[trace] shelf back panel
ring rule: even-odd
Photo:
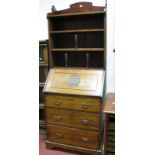
[[[93,14],[95,15],[80,16],[74,17],[67,17],[63,18],[65,17],[57,18],[50,18],[48,19],[52,26],[49,30],[50,31],[55,31],[66,30],[70,30],[87,29],[96,29],[103,28],[104,26],[104,14],[98,14],[100,15],[96,14],[98,15]]]
[[[84,33],[75,33],[55,34],[51,34],[51,37],[53,41],[53,47],[56,48],[104,48],[104,43],[103,45],[104,40],[103,35],[104,37],[104,33],[102,32],[88,32]]]

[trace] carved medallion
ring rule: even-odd
[[[78,86],[80,82],[80,78],[79,75],[73,74],[75,75],[70,75],[69,79],[68,80],[68,85],[71,86]]]

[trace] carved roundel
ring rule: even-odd
[[[80,78],[79,75],[73,74],[75,75],[70,75],[69,79],[68,80],[68,85],[71,86],[78,86],[80,82]]]

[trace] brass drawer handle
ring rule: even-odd
[[[60,138],[64,135],[61,133],[57,133],[55,134],[57,138]]]
[[[85,125],[88,125],[89,124],[89,120],[81,120],[81,123]]]
[[[54,103],[57,107],[58,106],[61,104],[61,101],[59,101],[55,100]]]
[[[83,108],[84,109],[88,109],[89,105],[88,103],[81,103],[81,105]]]
[[[86,142],[88,141],[88,138],[82,137],[81,136],[81,141]]]
[[[62,120],[63,117],[59,115],[55,115],[54,118],[57,122],[58,121]]]

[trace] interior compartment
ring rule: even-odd
[[[104,33],[102,32],[83,32],[81,33],[67,33],[55,34],[51,34],[52,39],[53,37],[53,42],[54,48],[104,48],[103,45],[103,41],[104,43],[103,39]]]
[[[40,83],[44,83],[45,82],[48,71],[48,69],[44,67],[40,67],[39,70],[39,81]]]
[[[104,66],[103,61],[104,63],[104,52],[89,52],[89,67],[92,68],[103,68]]]
[[[54,31],[65,30],[76,29],[74,30],[81,29],[96,29],[103,28],[104,26],[104,22],[103,17],[104,19],[104,14],[91,14],[93,15],[77,16],[70,16],[66,17],[68,16],[62,17],[64,16],[60,17],[52,17],[50,20],[50,25],[52,25],[52,30]]]
[[[45,120],[45,118],[44,109],[39,109],[39,120]]]
[[[86,67],[86,53],[84,52],[78,52],[80,51],[76,52],[77,51],[73,52],[75,51],[71,52],[68,52],[68,67]]]
[[[43,87],[39,87],[39,103],[43,103]]]
[[[52,54],[53,56],[54,66],[59,67],[65,67],[65,52],[58,51],[54,52],[53,50]]]

